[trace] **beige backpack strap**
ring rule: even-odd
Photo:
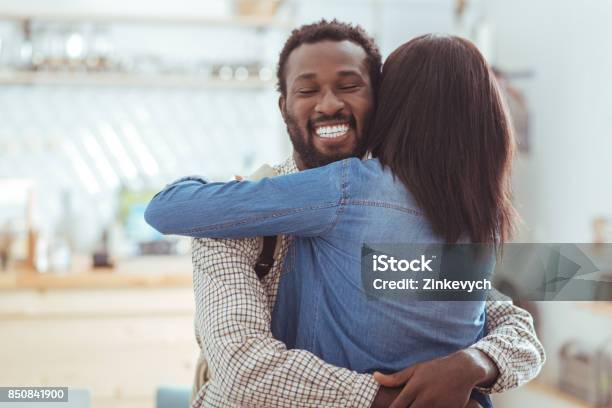
[[[192,390],[191,401],[193,401],[197,396],[200,390],[203,386],[209,379],[208,365],[207,362],[200,352],[200,356],[198,359],[196,367],[194,380]]]
[[[274,258],[277,241],[277,236],[266,236],[263,240],[263,245],[262,250],[256,263],[254,268],[257,275],[260,280],[267,276],[274,263]],[[258,181],[266,177],[272,177],[277,175],[273,168],[265,163],[251,175],[248,179],[254,181]]]

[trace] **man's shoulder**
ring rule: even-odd
[[[228,239],[206,238],[195,238],[192,242],[192,261],[196,264],[204,263],[219,260],[226,262],[230,262],[240,260],[251,263],[255,262],[263,244],[263,238],[259,237],[249,237],[247,238]]]
[[[192,243],[192,249],[195,250],[208,251],[211,249],[228,247],[234,249],[250,249],[259,247],[262,237],[249,237],[245,238],[193,238]]]
[[[248,177],[248,180],[254,181],[258,181],[266,177],[271,177],[275,176],[279,174],[279,172],[275,170],[276,169],[267,164],[265,164],[260,167]]]
[[[272,167],[273,171],[277,174],[274,175],[284,175],[298,172],[299,170],[292,155],[290,156],[282,162]]]

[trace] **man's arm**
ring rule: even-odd
[[[486,301],[486,313],[487,317],[486,328],[488,334],[478,342],[474,344],[471,348],[479,350],[494,362],[499,371],[499,375],[494,383],[481,385],[478,389],[485,393],[496,393],[510,390],[519,387],[537,376],[546,359],[544,348],[537,337],[533,323],[533,318],[528,312],[514,305],[510,299],[493,290]]]
[[[204,390],[221,396],[224,400],[218,404],[230,404],[242,407],[367,407],[371,405],[379,388],[371,375],[358,373],[330,365],[305,350],[287,350],[283,343],[273,338],[270,329],[271,315],[265,290],[253,271],[253,265],[259,252],[260,239],[226,240],[199,239],[194,241],[194,287],[196,298],[196,316],[200,339],[211,370],[211,382]],[[204,397],[201,393],[193,405],[198,407]]]

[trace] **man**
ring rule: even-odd
[[[461,406],[475,385],[485,392],[500,392],[519,386],[535,376],[544,360],[544,352],[534,333],[531,315],[508,302],[491,300],[487,304],[487,323],[488,335],[471,347],[444,358],[418,364],[392,376],[375,376],[378,381],[388,387],[406,385],[399,395],[397,390],[380,386],[371,375],[357,373],[327,364],[306,350],[287,350],[284,344],[273,337],[270,329],[275,313],[281,314],[284,310],[274,310],[284,259],[291,242],[290,237],[280,237],[274,264],[269,273],[260,280],[253,270],[263,246],[261,238],[234,240],[198,239],[194,241],[193,255],[196,304],[196,330],[203,357],[209,364],[210,379],[198,391],[192,406],[237,407],[367,407],[387,406],[397,397],[393,406]],[[375,102],[380,75],[381,58],[376,46],[361,29],[335,21],[323,21],[294,30],[281,52],[277,74],[280,94],[279,106],[294,148],[293,156],[273,170],[272,174],[283,174],[323,165],[351,156],[363,157],[361,145]],[[285,297],[283,304],[291,303],[291,294],[281,289],[279,297]]]

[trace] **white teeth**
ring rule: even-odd
[[[349,130],[349,124],[341,124],[343,125],[325,126],[318,127],[314,130],[319,137],[328,138],[334,138],[342,136]]]

